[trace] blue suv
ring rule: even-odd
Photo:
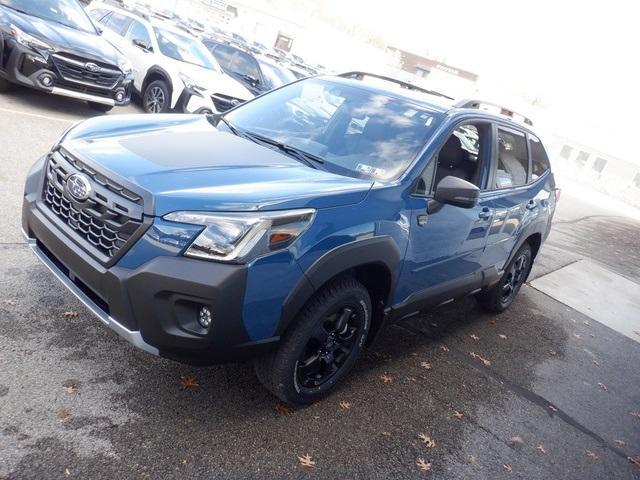
[[[525,122],[480,110],[476,101],[449,106],[449,99],[401,82],[355,74],[305,79],[270,92],[221,115],[137,115],[94,118],[71,127],[27,175],[23,207],[23,231],[34,253],[102,322],[142,350],[178,361],[201,365],[252,358],[260,381],[284,402],[307,404],[327,394],[352,368],[362,351],[386,325],[463,296],[474,295],[482,307],[500,313],[512,304],[549,232],[558,195],[545,149]]]

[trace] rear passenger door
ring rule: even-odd
[[[494,124],[495,150],[498,154],[494,156],[490,181],[490,187],[481,196],[483,203],[492,209],[493,216],[488,235],[485,255],[487,264],[495,268],[497,272],[501,272],[518,241],[523,230],[538,206],[536,199],[537,191],[532,182],[530,160],[527,133],[517,128],[501,124]]]

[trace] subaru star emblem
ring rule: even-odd
[[[86,63],[84,68],[90,72],[96,72],[99,70],[99,66],[97,64],[93,63]]]
[[[81,202],[86,200],[89,198],[92,188],[91,184],[89,180],[85,175],[79,174],[72,174],[67,178],[66,185],[66,190],[69,195],[74,199]]]

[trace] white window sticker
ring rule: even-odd
[[[384,176],[385,172],[385,170],[368,165],[359,163],[356,167],[357,170],[368,175],[377,176]]]

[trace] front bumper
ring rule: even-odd
[[[247,274],[246,266],[208,262],[186,258],[162,245],[148,232],[130,249],[148,253],[150,249],[157,248],[158,252],[148,255],[149,260],[133,268],[127,268],[117,265],[107,267],[90,256],[73,238],[69,238],[55,223],[48,208],[41,200],[43,169],[37,168],[29,174],[23,205],[23,230],[30,247],[36,255],[75,296],[106,325],[135,346],[153,354],[190,364],[205,365],[245,359],[268,352],[279,341],[278,336],[257,341],[251,341],[242,320]],[[200,306],[208,306],[213,313],[213,325],[207,332],[196,322]]]
[[[10,39],[6,39],[5,49],[8,54],[4,65],[0,64],[0,77],[4,78],[13,83],[20,84],[41,91],[85,101],[93,102],[111,106],[124,106],[130,103],[132,83],[132,77],[123,75],[111,85],[105,86],[89,81],[74,80],[63,76],[60,69],[53,60],[53,55],[43,55]],[[51,83],[44,83],[47,77]]]

